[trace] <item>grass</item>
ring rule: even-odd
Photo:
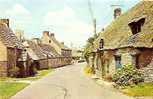
[[[42,70],[38,71],[38,72],[35,76],[31,77],[23,78],[16,78],[16,80],[30,80],[34,81],[39,79],[45,76],[51,72],[53,71],[50,69],[48,70]]]
[[[93,74],[93,70],[92,67],[91,67],[87,65],[88,66],[85,66],[83,70],[85,74],[90,76],[91,75]]]
[[[142,96],[153,96],[153,83],[139,83],[141,84],[126,87],[122,90],[123,93],[130,96],[139,96],[137,97]]]
[[[12,82],[0,81],[0,99],[8,99],[12,96],[16,94],[16,93],[24,88],[28,85],[30,84],[24,83],[18,83]]]
[[[39,71],[38,72],[35,76],[31,77],[23,78],[14,78],[6,77],[0,78],[0,99],[8,99],[12,96],[16,94],[16,93],[24,88],[30,84],[26,83],[21,83],[17,81],[25,81],[23,80],[28,81],[34,81],[40,79],[45,76],[51,72],[53,71],[51,70],[41,70]]]
[[[51,69],[47,70],[42,70],[38,71],[38,72],[35,76],[23,78],[12,78],[8,77],[0,78],[0,81],[16,81],[27,80],[34,81],[40,79],[48,74],[54,70],[49,70]]]

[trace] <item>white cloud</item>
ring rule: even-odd
[[[6,10],[6,16],[7,16],[12,20],[10,20],[14,27],[14,28],[18,28],[25,29],[27,26],[28,25],[32,22],[32,16],[30,11],[22,5],[20,4],[17,4],[13,5],[14,6],[10,9]]]
[[[77,17],[77,15],[73,9],[67,6],[65,6],[64,9],[58,10],[59,11],[48,12],[44,17],[44,25],[48,27],[50,26],[55,27],[55,29],[56,33],[61,40],[70,41],[71,41],[76,44],[78,45],[86,41],[86,40],[89,36],[90,35],[91,37],[92,28],[90,24],[88,24],[85,22],[81,20]],[[76,39],[77,38],[79,39]]]
[[[5,12],[9,15],[30,15],[31,14],[30,11],[28,11],[25,7],[20,4],[15,4],[12,9],[11,9]]]

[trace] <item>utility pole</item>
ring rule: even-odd
[[[93,29],[94,35],[94,37],[97,37],[97,34],[96,27],[97,29],[96,24],[96,19],[94,15],[94,13],[92,7],[91,2],[92,1],[88,0],[88,6],[89,10],[92,20],[93,27],[94,31]]]

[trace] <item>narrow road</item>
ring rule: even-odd
[[[134,99],[130,97],[128,97],[118,92],[116,92],[108,88],[100,86],[99,85],[95,83],[95,81],[90,78],[85,76],[82,72],[82,70],[85,65],[85,63],[79,63],[81,64],[77,64],[64,67],[60,68],[55,70],[55,72],[50,74],[43,78],[33,83],[29,86],[24,89],[11,98],[12,99]]]

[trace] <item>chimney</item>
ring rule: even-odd
[[[43,31],[43,36],[49,36],[49,31]]]
[[[50,34],[51,37],[55,37],[55,34],[53,33]]]
[[[5,23],[9,28],[9,19],[0,19],[0,23]]]
[[[33,38],[32,41],[37,44],[40,44],[41,42],[39,38]]]
[[[115,19],[121,15],[121,8],[115,8],[114,11],[114,19]]]

